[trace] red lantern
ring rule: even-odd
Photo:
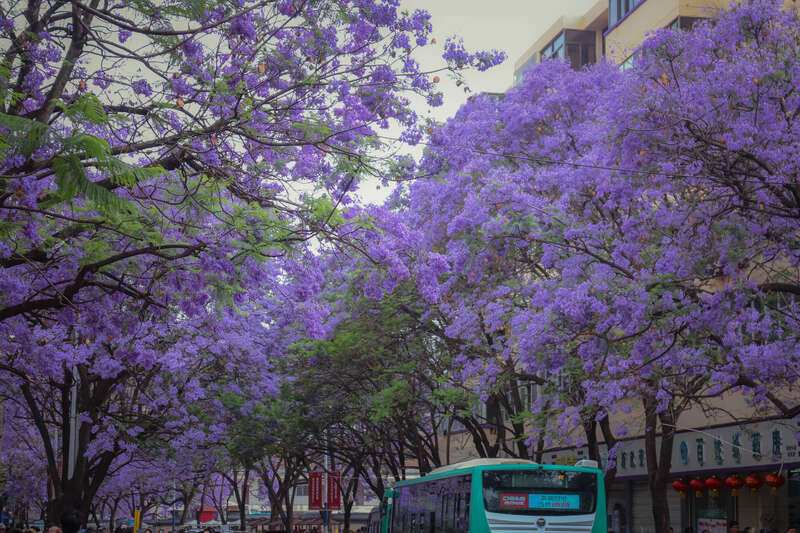
[[[698,498],[702,497],[702,492],[706,487],[705,483],[701,478],[697,478],[690,481],[690,486],[695,492],[696,497]]]
[[[681,498],[685,498],[685,494],[690,488],[688,483],[682,479],[674,481],[672,485],[674,489],[679,493]]]
[[[757,474],[749,474],[745,479],[745,485],[750,488],[752,493],[756,492],[764,485],[764,480]]]
[[[719,489],[721,489],[723,485],[722,481],[714,475],[705,480],[706,487],[712,491],[712,496],[717,497],[719,493]]]
[[[771,492],[773,495],[777,493],[777,489],[782,486],[785,482],[785,477],[777,472],[769,473],[765,478],[765,483],[771,487]]]
[[[725,481],[728,488],[731,489],[733,497],[737,495],[739,489],[741,489],[745,485],[744,481],[739,475],[735,474],[728,477]]]

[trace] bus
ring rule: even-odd
[[[366,533],[382,533],[382,525],[379,507],[374,507],[370,512],[368,518],[366,529]]]
[[[547,465],[519,459],[477,459],[438,468],[421,478],[397,482],[392,489],[386,491],[380,506],[369,522],[372,531],[383,533],[518,533],[527,532],[550,533],[606,533],[605,494],[602,472],[595,461],[581,460],[575,466]]]

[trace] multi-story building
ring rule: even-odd
[[[683,495],[669,488],[669,509],[674,530],[700,533],[725,533],[731,521],[738,521],[742,527],[751,526],[757,532],[785,531],[790,527],[800,527],[800,449],[798,420],[780,418],[775,412],[758,412],[740,395],[730,394],[714,403],[710,412],[699,408],[691,410],[680,417],[672,453],[671,482],[716,479],[724,482],[720,490],[685,491]],[[603,59],[624,68],[631,65],[637,49],[652,31],[667,27],[688,31],[700,19],[713,17],[715,11],[725,8],[738,0],[596,0],[585,11],[565,14],[539,36],[532,36],[534,44],[515,62],[514,83],[520,82],[526,69],[549,58],[565,58],[576,70]],[[654,531],[644,440],[644,414],[635,402],[630,402],[628,414],[617,413],[613,421],[628,428],[628,435],[621,439],[616,455],[617,475],[615,483],[608,490],[608,528],[615,533],[646,533]],[[771,474],[779,474],[786,482],[775,490],[765,486],[758,490],[742,489],[737,492],[725,486],[724,481],[731,476],[743,479],[750,475],[763,481]],[[541,460],[547,463],[569,463],[586,456],[587,448],[552,445]],[[447,451],[459,459],[470,455],[470,438],[451,434],[446,441],[456,449]],[[783,0],[787,8],[800,7],[798,0]]]
[[[725,8],[736,0],[596,0],[586,12],[567,14],[561,17],[536,39],[530,47],[515,63],[514,75],[515,83],[519,83],[526,68],[543,60],[556,57],[568,59],[573,67],[577,69],[604,58],[616,64],[623,65],[630,61],[636,50],[653,30],[666,27],[689,29],[696,20],[712,17],[716,10]],[[783,0],[787,6],[797,5],[797,0]]]

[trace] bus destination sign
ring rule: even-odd
[[[553,509],[572,510],[579,509],[580,505],[580,496],[576,494],[530,494],[528,500],[529,508],[534,509]]]
[[[532,494],[502,493],[500,496],[500,507],[508,509],[522,509],[559,510],[572,510],[579,509],[580,505],[580,496],[575,494]]]
[[[500,505],[502,508],[517,509],[528,509],[528,494],[510,494],[504,493],[500,495]]]

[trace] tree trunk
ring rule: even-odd
[[[113,504],[110,507],[110,515],[109,520],[108,533],[114,533],[116,526],[116,516],[118,508],[119,502],[118,500],[114,500]]]
[[[205,505],[205,501],[207,488],[207,484],[204,480],[201,496],[199,512],[196,515],[196,524],[199,529],[200,526],[200,521]]]
[[[244,478],[242,483],[241,496],[238,501],[240,518],[240,530],[246,531],[246,526],[247,516],[246,509],[248,497],[248,487],[250,472],[249,468],[245,466]]]
[[[180,521],[179,525],[184,525],[187,519],[191,501],[195,493],[195,487],[193,487],[188,493],[184,492],[183,495],[183,510],[181,514]]]
[[[599,424],[607,449],[611,449],[617,444],[617,440],[612,431],[610,425],[610,421],[608,416],[606,416],[600,420]],[[612,468],[607,468],[604,475],[604,483],[606,490],[612,485],[615,480],[617,471],[617,467],[615,466]]]
[[[99,531],[100,529],[100,520],[97,515],[95,506],[93,505],[91,508],[91,514],[93,519],[96,526],[96,530]]]
[[[675,419],[672,411],[668,409],[661,413],[656,412],[658,402],[654,396],[648,395],[643,398],[646,424],[645,433],[645,444],[647,463],[648,483],[652,500],[652,509],[656,533],[668,533],[671,524],[667,496],[667,485],[671,464],[672,449],[675,429],[674,425]],[[659,420],[661,424],[661,441],[659,446],[657,440],[657,432]]]

